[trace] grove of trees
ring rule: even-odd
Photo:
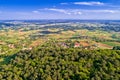
[[[56,43],[54,42],[50,43],[47,43],[44,45],[38,47],[30,51],[31,50],[27,50],[21,51],[11,57],[9,63],[4,65],[0,66],[0,80],[120,80],[120,51],[118,50],[83,50],[79,48],[62,48],[56,45],[52,45]]]

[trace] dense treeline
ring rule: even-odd
[[[0,67],[0,80],[120,80],[120,51],[114,50],[82,50],[78,48],[62,48],[56,45],[52,45],[56,42],[52,43],[53,44],[46,43],[46,45],[41,46],[30,51],[29,50],[21,51],[12,57],[9,63]]]
[[[113,50],[120,50],[120,46],[115,46],[114,45]]]

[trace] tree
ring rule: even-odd
[[[115,46],[114,45],[113,50],[120,50],[120,46]]]

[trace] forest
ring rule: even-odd
[[[23,50],[20,51],[16,54],[12,55],[9,57],[9,61],[8,63],[1,66],[0,67],[0,80],[119,80],[120,78],[120,52],[119,50],[97,49],[99,50],[88,50],[77,48],[64,48],[57,45],[55,45],[56,41],[50,41],[52,42],[48,42],[43,45],[37,47],[32,50]]]

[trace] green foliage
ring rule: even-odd
[[[53,41],[52,43],[46,43],[46,44],[32,50],[33,51],[27,50],[21,51],[12,57],[9,58],[11,58],[9,63],[0,67],[0,80],[23,80],[119,80],[120,78],[120,67],[119,69],[120,63],[120,51],[112,50],[82,50],[78,48],[62,48],[56,45],[53,45],[57,42]]]
[[[120,46],[115,46],[114,45],[113,50],[120,50]]]

